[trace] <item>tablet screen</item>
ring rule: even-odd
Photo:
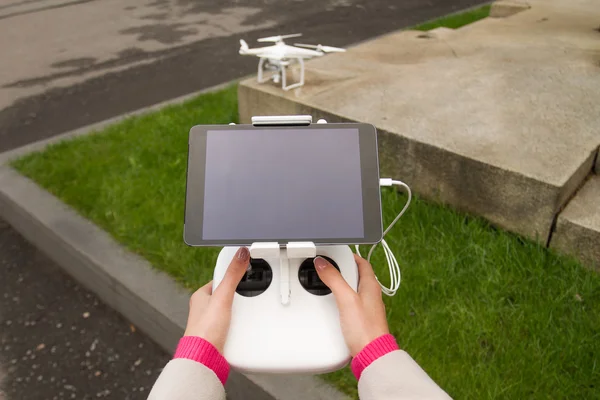
[[[189,245],[248,245],[257,241],[312,241],[317,244],[356,243],[374,243],[381,239],[381,213],[376,138],[375,128],[365,124],[326,124],[301,127],[195,126],[190,133],[184,239]]]
[[[202,240],[222,240],[245,239],[264,240],[274,238],[300,239],[305,238],[323,239],[346,237],[360,237],[364,236],[362,193],[358,129],[317,129],[313,130],[289,129],[288,130],[246,131],[207,131]]]

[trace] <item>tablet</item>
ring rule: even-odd
[[[341,123],[337,124],[313,124],[306,126],[267,126],[237,125],[195,126],[190,130],[185,209],[184,240],[190,246],[250,245],[255,242],[273,242],[312,241],[317,245],[378,243],[382,237],[382,227],[376,128],[370,124]]]

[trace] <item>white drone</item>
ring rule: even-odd
[[[315,57],[319,57],[332,52],[345,52],[345,49],[330,46],[303,44],[288,45],[284,43],[283,39],[300,36],[303,34],[290,34],[267,37],[258,39],[258,42],[272,42],[276,44],[270,46],[251,49],[244,40],[240,40],[240,46],[239,54],[244,55],[251,55],[259,57],[258,72],[258,82],[263,83],[269,80],[273,80],[276,84],[281,81],[283,90],[289,90],[304,85],[304,59],[309,59]],[[299,82],[289,85],[286,84],[286,67],[298,62],[300,66],[300,78]],[[264,71],[273,71],[272,75],[266,78],[263,78]]]

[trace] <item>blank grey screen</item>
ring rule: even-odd
[[[364,237],[362,190],[358,129],[271,129],[262,131],[217,130],[207,132],[203,225],[202,235],[204,240],[251,240],[360,238]]]

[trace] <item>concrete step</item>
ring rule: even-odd
[[[562,213],[558,217],[555,231],[552,236],[550,246],[558,250],[572,255],[582,260],[590,266],[600,270],[600,176],[593,174],[578,193],[574,197]]]
[[[487,18],[466,26],[456,31],[461,33],[447,39],[448,45],[452,46],[458,56],[467,55],[491,49],[496,52],[504,49],[527,48],[532,50],[534,55],[543,50],[555,53],[562,52],[567,53],[587,53],[588,59],[597,60],[599,48],[598,42],[600,35],[597,30],[600,18],[600,9],[586,0],[572,0],[549,1],[543,0],[531,2],[532,8],[506,18]]]
[[[328,68],[344,63],[346,68],[350,68],[360,60],[370,67],[366,70],[373,70],[374,64],[411,64],[421,62],[425,59],[430,59],[438,57],[446,57],[452,54],[452,50],[442,41],[456,34],[455,30],[443,28],[439,28],[429,32],[410,30],[404,30],[388,34],[352,47],[349,52],[336,54],[311,61],[311,65],[318,68],[322,66]]]
[[[273,84],[259,84],[253,79],[244,80],[239,86],[239,108],[241,122],[249,122],[252,115],[307,113],[331,121],[354,121],[371,123],[378,128],[382,175],[396,177],[405,181],[423,196],[484,217],[503,228],[547,243],[556,215],[592,170],[600,140],[600,84],[597,61],[600,57],[600,39],[591,44],[590,33],[596,34],[600,11],[592,7],[586,15],[579,6],[573,15],[565,7],[555,8],[535,3],[531,9],[507,18],[490,19],[442,38],[423,39],[420,32],[404,31],[387,35],[351,48],[348,52],[326,56],[307,63],[306,86],[287,92]]]

